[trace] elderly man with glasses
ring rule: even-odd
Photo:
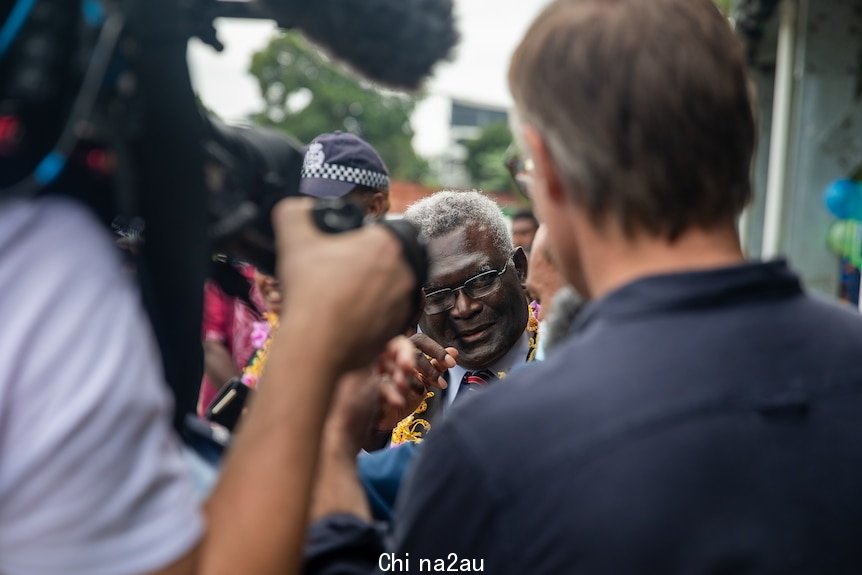
[[[417,411],[399,423],[393,432],[393,443],[420,440],[432,422],[457,401],[461,401],[483,387],[496,384],[513,368],[532,359],[535,352],[536,323],[530,311],[523,287],[527,271],[527,258],[522,248],[514,248],[499,207],[491,200],[477,192],[443,192],[435,194],[411,206],[404,217],[418,227],[427,239],[433,264],[428,281],[424,288],[425,304],[419,323],[420,332],[413,340],[432,360],[420,362],[419,379],[426,386],[442,375],[449,385],[444,389],[429,389]],[[440,356],[445,349],[455,360],[454,365]]]
[[[433,264],[424,289],[424,306],[419,322],[419,332],[411,339],[423,354],[419,357],[413,398],[399,412],[386,414],[377,425],[378,431],[391,436],[392,444],[402,444],[398,448],[362,455],[359,460],[359,471],[377,518],[388,518],[405,469],[414,458],[416,446],[452,406],[478,394],[481,389],[499,384],[511,370],[533,359],[536,351],[537,321],[532,315],[523,287],[527,272],[527,259],[523,249],[513,247],[503,214],[495,203],[480,193],[442,191],[411,206],[403,216],[419,228],[426,239]]]

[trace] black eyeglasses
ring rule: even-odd
[[[498,290],[502,284],[502,276],[508,268],[511,261],[511,257],[501,270],[491,270],[479,274],[469,279],[461,286],[454,288],[443,288],[428,292],[423,289],[425,299],[424,312],[430,315],[444,312],[453,308],[457,299],[457,292],[463,290],[466,295],[472,299],[477,299],[488,296]]]

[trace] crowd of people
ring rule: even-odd
[[[5,200],[0,208],[0,313],[6,334],[0,358],[0,574],[360,574],[384,572],[482,572],[498,574],[640,573],[857,573],[861,571],[862,375],[855,364],[862,348],[862,321],[856,312],[808,294],[786,261],[748,261],[740,244],[736,221],[752,195],[750,172],[755,143],[754,108],[742,49],[724,17],[709,0],[554,0],[531,24],[512,58],[508,77],[527,171],[520,175],[536,213],[516,213],[509,225],[500,207],[480,191],[439,191],[410,206],[402,216],[420,232],[432,265],[419,286],[398,239],[379,223],[389,211],[389,171],[372,144],[342,131],[319,135],[306,147],[299,198],[281,201],[273,212],[278,264],[275,277],[226,257],[206,285],[202,337],[205,359],[197,416],[234,433],[213,485],[195,487],[190,469],[194,457],[170,429],[171,402],[139,296],[115,248],[86,209],[69,199]],[[370,225],[344,234],[322,234],[309,217],[314,200],[338,198],[358,204]]]

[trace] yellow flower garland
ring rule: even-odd
[[[426,420],[415,416],[424,413],[427,409],[427,400],[435,396],[434,392],[428,391],[423,400],[414,412],[399,422],[392,431],[391,440],[392,444],[401,444],[409,441],[417,443],[422,442],[422,434],[426,432],[430,429],[430,423]]]
[[[391,442],[394,446],[407,442],[420,443],[424,439],[423,435],[429,431],[431,427],[430,422],[423,418],[417,417],[427,411],[427,400],[435,396],[435,392],[429,391],[415,411],[399,422],[392,431]],[[533,307],[529,306],[529,318],[527,328],[529,334],[529,350],[526,362],[530,362],[534,360],[537,348],[538,328],[538,322]],[[498,379],[503,380],[506,376],[506,372],[497,372]]]
[[[272,339],[279,323],[279,316],[271,312],[265,312],[264,318],[269,326],[269,332],[263,344],[254,354],[252,358],[243,370],[241,378],[244,383],[252,388],[256,387],[265,367],[268,353]]]

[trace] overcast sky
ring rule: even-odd
[[[530,22],[549,0],[455,0],[461,39],[454,62],[438,66],[428,85],[429,93],[436,96],[451,96],[479,102],[507,106],[511,101],[506,85],[506,71],[510,56]],[[247,72],[252,54],[264,46],[277,31],[272,23],[237,20],[222,20],[217,22],[220,40],[226,45],[226,50],[220,54],[195,41],[190,48],[189,56],[193,82],[204,103],[225,119],[238,120],[260,109],[261,97],[255,83]],[[418,110],[413,122],[417,136],[414,143],[420,153],[435,153],[439,147],[441,138],[439,107],[430,102]]]

